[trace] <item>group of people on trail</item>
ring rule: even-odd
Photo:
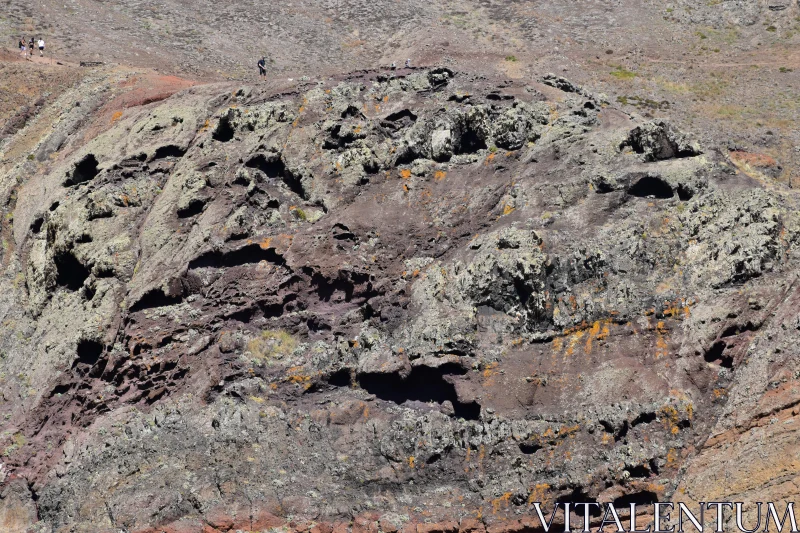
[[[24,36],[20,38],[18,45],[19,45],[20,52],[23,57],[32,57],[35,48],[37,45],[40,52],[40,56],[43,57],[45,48],[45,41],[41,38],[37,38],[31,37],[29,41],[26,46],[26,41]]]
[[[257,63],[257,66],[259,70],[259,75],[261,79],[266,80],[266,65],[267,61],[266,57],[262,57]],[[411,68],[411,60],[410,58],[405,61],[405,68]],[[395,63],[393,62],[390,68],[393,70],[397,69]]]

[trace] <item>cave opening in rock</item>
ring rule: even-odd
[[[100,358],[103,352],[103,346],[99,341],[83,339],[77,344],[77,352],[78,358],[76,363],[84,364],[90,366],[94,366]]]
[[[286,264],[286,260],[273,248],[262,248],[260,244],[249,244],[238,249],[223,253],[217,251],[209,252],[191,261],[188,266],[189,271],[200,268],[228,268],[251,264],[258,264],[263,260],[276,265],[282,266]]]
[[[93,154],[86,154],[75,166],[71,175],[66,181],[65,185],[77,185],[89,181],[98,175],[99,171],[98,166],[98,162],[96,158]]]
[[[186,207],[177,210],[177,214],[179,218],[190,218],[198,215],[202,213],[208,200],[201,198],[192,198]]]
[[[629,506],[634,503],[641,506],[650,506],[659,501],[658,496],[653,492],[645,490],[637,492],[618,497],[613,502],[615,508],[621,509]]]
[[[166,158],[180,158],[184,156],[185,152],[186,151],[175,145],[166,145],[158,148],[155,152],[153,156],[153,160],[156,160]]]
[[[728,345],[722,340],[716,342],[705,352],[704,356],[705,362],[717,364],[724,368],[733,368],[733,356],[724,353]]]
[[[217,126],[212,135],[212,139],[221,142],[228,142],[232,140],[234,136],[234,129],[232,124],[230,111],[228,115],[221,117]]]
[[[542,446],[536,443],[528,441],[524,441],[519,443],[520,452],[526,455],[530,455],[543,448]]]
[[[666,199],[671,198],[675,195],[672,189],[664,180],[657,177],[650,176],[646,176],[639,179],[635,184],[631,186],[628,192],[631,196],[647,198],[652,197],[659,199]]]
[[[463,375],[466,371],[457,364],[446,364],[436,368],[423,366],[415,367],[405,379],[397,373],[388,374],[380,373],[365,373],[358,376],[358,382],[361,387],[382,400],[393,402],[399,405],[408,401],[433,402],[441,404],[448,400],[453,406],[455,416],[469,420],[478,420],[481,408],[477,402],[466,402],[459,400],[455,387],[446,377],[454,375]]]
[[[147,309],[170,306],[175,305],[182,302],[183,299],[180,295],[176,296],[167,296],[160,287],[159,289],[153,289],[147,292],[136,302],[130,307],[130,312],[136,312]]]
[[[581,503],[598,503],[597,499],[590,496],[588,494],[583,487],[576,487],[569,494],[559,497],[555,501],[556,504],[570,503],[574,504]],[[597,505],[591,505],[587,507],[589,511],[590,516],[597,517],[601,516],[602,514],[601,506]]]
[[[76,291],[82,287],[85,281],[89,277],[90,272],[74,255],[71,251],[55,254],[54,261],[57,273],[56,278],[57,285],[64,287],[72,291]]]
[[[459,146],[457,147],[456,154],[469,154],[477,152],[480,150],[487,149],[487,146],[484,138],[472,129],[467,129],[463,134],[460,140]]]
[[[408,121],[409,123],[417,121],[418,116],[408,109],[403,109],[397,112],[388,115],[385,119],[386,121],[395,122]]]
[[[301,182],[300,177],[291,172],[286,166],[282,158],[276,154],[256,154],[245,163],[246,167],[256,169],[262,171],[269,179],[281,179],[292,192],[304,199],[307,199],[306,193]]]

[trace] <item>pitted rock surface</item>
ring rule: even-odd
[[[715,146],[702,146],[668,121],[634,118],[567,80],[548,76],[542,84],[490,78],[440,68],[393,74],[366,71],[284,92],[240,84],[194,85],[168,98],[133,104],[109,117],[116,79],[93,78],[64,93],[50,111],[54,125],[37,142],[36,157],[21,160],[1,175],[4,212],[0,351],[3,417],[0,516],[10,527],[36,520],[36,531],[228,531],[282,527],[317,533],[529,531],[530,501],[648,502],[733,495],[715,481],[734,459],[720,449],[746,448],[765,431],[780,433],[781,446],[792,450],[798,390],[798,210],[794,192],[741,174]],[[754,477],[730,490],[750,497],[774,477]],[[756,470],[770,458],[747,456],[749,467]],[[4,140],[9,151],[27,129]],[[791,495],[770,485],[775,500]],[[90,104],[75,106],[76,97],[87,94]],[[786,484],[797,470],[785,463]],[[764,425],[767,416],[786,423]]]

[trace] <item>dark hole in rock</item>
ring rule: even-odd
[[[345,278],[330,279],[318,273],[312,275],[311,283],[315,288],[317,294],[322,301],[329,302],[336,292],[344,293],[344,302],[351,302],[355,289],[354,284]]]
[[[335,372],[329,376],[327,380],[330,385],[337,387],[348,387],[351,385],[352,381],[351,373],[349,369],[342,369]]]
[[[660,474],[659,473],[659,468],[657,462],[658,461],[654,458],[649,461],[649,468],[652,473],[656,475]]]
[[[88,154],[77,163],[65,182],[65,186],[77,185],[91,180],[99,174],[98,162],[93,154]]]
[[[144,294],[130,309],[131,312],[135,312],[147,309],[176,305],[182,301],[182,296],[168,296],[160,289],[152,289]]]
[[[717,341],[712,345],[710,349],[705,352],[704,357],[706,362],[718,364],[724,368],[732,368],[733,364],[733,357],[725,354],[725,349],[728,347],[724,341]]]
[[[286,166],[281,157],[277,154],[257,154],[245,163],[246,167],[257,169],[262,171],[269,178],[273,179],[278,178],[282,180],[290,190],[302,198],[306,199],[306,194],[301,182],[300,177],[291,172]]]
[[[407,165],[419,159],[419,155],[414,151],[407,148],[399,153],[395,161],[395,166]]]
[[[215,252],[210,252],[202,255],[189,263],[189,270],[200,268],[209,268],[233,267],[250,264],[256,264],[264,260],[270,263],[282,266],[286,264],[285,259],[272,248],[264,249],[258,244],[251,244],[236,250],[225,253]]]
[[[177,211],[178,218],[189,218],[198,215],[203,212],[206,203],[205,199],[196,198],[191,200],[187,206]]]
[[[365,118],[364,116],[358,108],[350,104],[341,114],[341,118],[345,119],[346,118]]]
[[[656,414],[654,413],[644,412],[646,413],[642,413],[638,416],[632,421],[631,426],[634,427],[640,424],[647,424],[651,423],[657,419]]]
[[[76,291],[82,287],[85,281],[90,276],[90,271],[74,256],[72,252],[62,252],[55,255],[54,260],[57,273],[56,280],[57,285],[64,287],[72,291]]]
[[[349,125],[345,127],[341,124],[335,124],[330,130],[330,137],[324,141],[323,148],[327,150],[336,150],[344,148],[348,146],[360,138],[360,134],[356,133],[355,129]]]
[[[366,303],[361,309],[362,319],[367,321],[379,316],[378,310],[371,305],[370,303]]]
[[[49,207],[49,211],[53,212],[54,211],[59,207],[60,203],[57,201],[56,201]]]
[[[614,437],[615,442],[617,442],[624,439],[627,435],[629,429],[629,425],[627,421],[628,420],[624,420],[622,425],[619,431]]]
[[[325,322],[318,317],[311,317],[306,322],[309,332],[316,333],[328,331],[332,329],[330,325]]]
[[[516,291],[519,299],[520,304],[525,307],[528,301],[534,292],[533,287],[527,285],[524,280],[522,280],[515,278],[513,282]]]
[[[459,400],[454,385],[445,378],[449,375],[462,375],[466,372],[461,366],[454,364],[446,364],[436,368],[421,366],[414,368],[404,380],[399,374],[364,373],[359,376],[358,381],[361,387],[382,400],[402,404],[408,401],[433,402],[441,404],[448,400],[452,403],[455,416],[469,420],[477,420],[480,415],[480,405],[476,402],[463,402]]]
[[[654,197],[658,199],[665,199],[672,198],[674,193],[671,187],[663,180],[659,178],[651,176],[646,176],[641,178],[633,185],[629,188],[628,192],[631,196],[647,198],[648,197]]]
[[[677,186],[677,192],[678,196],[681,201],[688,201],[694,196],[694,192],[692,191],[682,184]]]
[[[71,385],[67,384],[61,384],[63,385],[58,385],[52,389],[52,390],[49,396],[51,398],[57,395],[62,395],[66,393],[71,389]]]
[[[441,459],[441,455],[438,453],[434,453],[426,460],[426,464],[429,465],[433,464]]]
[[[96,267],[95,274],[97,278],[109,278],[114,277],[115,273],[113,266],[109,265],[102,266]]]
[[[528,455],[532,454],[541,449],[543,449],[541,445],[531,442],[519,442],[519,448],[522,453]]]
[[[403,109],[403,110],[393,113],[389,115],[385,118],[386,121],[395,122],[409,120],[407,121],[413,122],[417,120],[417,115],[412,112],[408,109]]]
[[[333,237],[338,240],[356,241],[356,236],[352,233],[348,227],[340,223],[338,223],[333,226]]]
[[[484,138],[475,131],[471,129],[467,129],[464,133],[460,140],[459,146],[457,147],[456,154],[467,154],[476,152],[487,148],[487,146]]]
[[[571,493],[563,496],[558,497],[555,501],[556,504],[570,503],[574,504],[579,503],[597,503],[597,499],[589,496],[581,486],[577,488],[573,489]],[[602,515],[602,511],[600,505],[591,505],[587,507],[591,516],[597,517]],[[579,512],[583,513],[582,507]]]
[[[44,221],[44,217],[40,216],[35,219],[31,224],[30,228],[32,232],[32,233],[37,234],[40,232]]]
[[[739,335],[739,334],[750,331],[757,331],[761,327],[756,325],[749,321],[743,325],[733,325],[726,328],[723,332],[720,337],[723,338]]]
[[[220,118],[219,122],[212,135],[212,139],[221,142],[228,142],[232,140],[234,136],[234,129],[232,125],[232,109],[227,114]]]
[[[659,501],[657,496],[654,492],[648,491],[642,491],[629,494],[617,498],[612,502],[616,509],[621,509],[627,507],[629,508],[631,503],[644,506],[650,506]]]
[[[175,145],[167,145],[158,148],[153,156],[153,160],[156,160],[170,157],[173,158],[182,158],[186,151]]]
[[[78,342],[77,351],[78,359],[75,363],[86,364],[84,365],[94,366],[98,361],[103,352],[103,347],[102,343],[92,340],[84,339]]]
[[[486,99],[492,101],[502,101],[513,100],[515,96],[509,95],[504,95],[494,92],[492,93],[487,94]]]
[[[649,465],[638,465],[631,467],[627,468],[628,471],[631,477],[636,478],[648,478],[651,473]]]

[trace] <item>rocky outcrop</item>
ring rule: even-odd
[[[732,465],[726,448],[751,449],[766,430],[790,450],[797,438],[791,419],[798,373],[792,347],[798,336],[795,276],[799,225],[792,192],[749,177],[666,121],[639,122],[554,78],[530,85],[435,69],[393,76],[365,71],[279,95],[255,86],[225,84],[193,87],[164,100],[126,107],[116,116],[118,97],[78,85],[37,120],[61,116],[38,145],[60,147],[48,157],[19,160],[2,179],[6,210],[0,304],[2,404],[0,520],[19,530],[35,520],[40,531],[227,531],[284,528],[313,533],[529,531],[532,501],[652,502],[686,494],[789,496],[790,490],[767,484],[772,475],[744,479],[732,490],[714,485]],[[95,135],[63,135],[79,112],[64,104],[91,92],[99,101],[80,113]],[[779,474],[790,484],[794,464],[783,462]],[[128,83],[109,74],[103,85]],[[751,457],[754,469],[770,459]]]

